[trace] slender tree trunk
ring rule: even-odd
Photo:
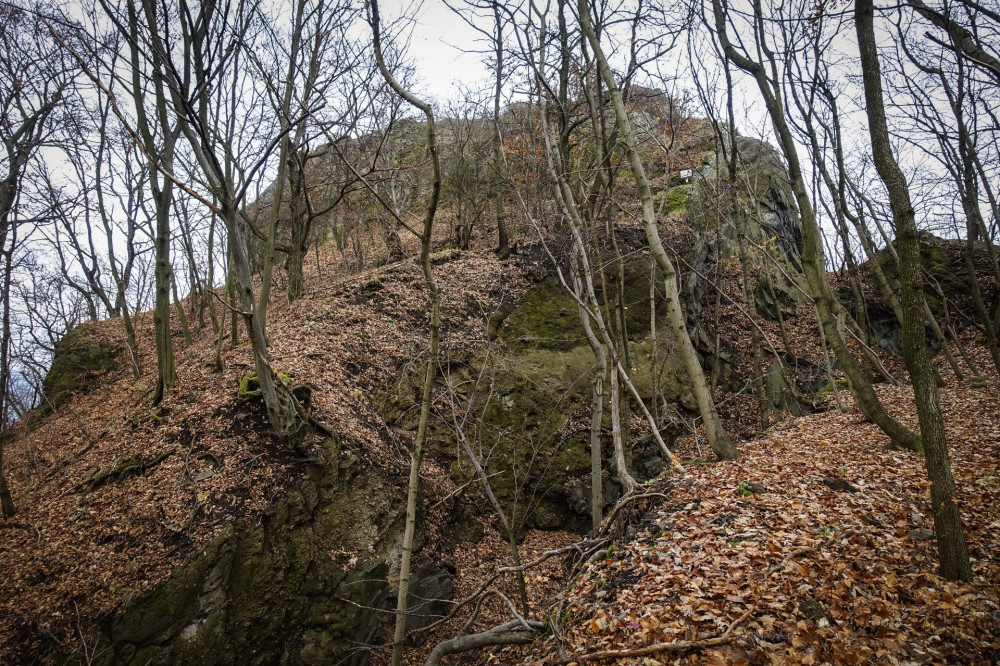
[[[216,312],[216,306],[213,297],[215,293],[215,259],[214,257],[217,217],[212,215],[209,227],[207,254],[208,271],[207,272],[207,288],[203,293],[203,297],[204,301],[202,307],[208,306],[213,329],[217,334],[224,324],[220,322]]]
[[[155,290],[154,323],[158,376],[153,398],[153,405],[159,405],[163,398],[165,391],[173,386],[176,380],[176,371],[174,361],[170,321],[170,287],[172,279],[172,268],[170,262],[170,203],[172,184],[164,178],[159,193],[153,195],[156,199],[155,272]]]
[[[650,369],[652,404],[651,414],[656,422],[660,422],[659,406],[660,402],[659,342],[657,332],[656,289],[656,264],[654,259],[650,258],[649,304],[650,310]]]
[[[456,435],[474,468],[490,503],[497,515],[508,540],[511,549],[512,559],[515,567],[521,567],[521,561],[515,531],[511,522],[492,489],[489,478],[478,457],[473,450],[461,425],[456,420],[454,424]],[[518,571],[517,576],[522,612],[526,617],[530,612],[527,595],[526,584],[523,571]]]
[[[495,183],[494,200],[498,239],[497,253],[502,259],[510,255],[510,245],[503,204],[503,189],[505,185],[502,175],[504,170],[503,147],[503,140],[501,130],[501,104],[503,73],[503,22],[501,12],[501,3],[494,0],[493,7],[495,30],[494,42],[496,63],[495,64],[495,82],[493,106],[494,125],[493,142],[494,179]]]
[[[13,252],[16,239],[16,228],[11,231],[11,249],[6,251],[7,225],[4,223],[0,236],[0,250],[3,254],[4,266],[2,304],[3,309],[2,320],[2,331],[0,331],[0,518],[8,518],[14,516],[16,511],[5,477],[4,466],[4,451],[8,438],[8,411],[10,380],[10,344],[11,334],[10,311],[10,293]]]
[[[847,409],[841,397],[840,392],[833,373],[833,368],[827,343],[825,334],[821,325],[818,327],[821,345],[824,361],[824,365],[829,385],[839,411],[846,413]]]
[[[185,340],[186,345],[190,346],[192,343],[192,337],[187,316],[184,310],[183,304],[179,296],[175,277],[172,274],[171,281],[171,286],[175,308],[182,330]]]
[[[896,229],[900,268],[904,359],[911,376],[924,448],[927,471],[931,482],[931,501],[937,540],[941,575],[950,579],[972,581],[972,571],[956,496],[956,489],[948,452],[942,413],[930,358],[926,351],[922,304],[924,299],[918,230],[905,177],[898,165],[892,151],[884,111],[880,67],[874,32],[874,10],[872,0],[856,0],[855,16],[874,165],[887,189]]]
[[[633,493],[638,485],[628,469],[628,464],[622,436],[621,409],[622,398],[619,381],[619,372],[610,372],[610,389],[609,402],[611,413],[613,447],[615,466],[617,470],[617,475],[623,486],[623,495],[629,495]]]
[[[699,359],[686,327],[686,317],[679,295],[677,273],[660,240],[655,215],[654,204],[649,182],[639,154],[629,118],[626,112],[622,96],[590,20],[588,0],[577,0],[581,26],[594,54],[600,73],[611,96],[622,141],[626,149],[636,182],[642,208],[642,216],[651,252],[663,274],[669,320],[683,360],[693,387],[712,450],[719,459],[726,460],[737,459],[740,455],[737,447],[723,427]]]
[[[123,296],[119,305],[126,334],[126,342],[132,367],[134,378],[139,379],[142,375],[142,371],[137,340],[136,338],[134,326],[127,302],[126,302]],[[124,294],[124,282],[119,280],[119,290],[120,294]]]
[[[239,343],[238,312],[237,314],[238,303],[235,291],[235,274],[233,252],[233,240],[227,235],[227,264],[226,297],[230,306],[229,329],[230,346],[234,347]]]
[[[296,65],[302,36],[303,14],[306,2],[299,0],[295,4],[294,9],[291,42],[287,66],[285,85],[280,105],[277,110],[283,134],[279,147],[278,166],[274,194],[269,211],[261,290],[259,297],[259,316],[265,326],[270,292],[275,250],[275,240],[285,183],[288,178],[289,162],[292,158],[293,147],[289,127]]]
[[[979,283],[974,258],[975,243],[981,229],[985,228],[979,207],[979,199],[976,175],[973,169],[972,159],[970,154],[972,150],[966,132],[960,130],[960,148],[964,183],[960,188],[962,192],[961,200],[966,217],[966,241],[964,251],[964,258],[971,292],[976,309],[983,323],[986,341],[996,370],[1000,373],[1000,352],[995,327],[985,303]],[[998,312],[1000,312],[1000,302],[998,302]],[[964,122],[959,121],[964,129]],[[1000,282],[996,288],[1000,289]]]
[[[603,390],[608,371],[607,359],[602,345],[593,331],[590,321],[590,317],[582,303],[584,302],[584,288],[579,275],[579,263],[577,259],[577,251],[572,251],[570,260],[571,278],[578,302],[578,310],[583,330],[597,362],[597,370],[593,381],[590,435],[591,470],[591,509],[592,525],[594,529],[598,528],[603,518],[602,455],[601,436],[603,428]],[[627,486],[626,480],[622,479],[623,486]]]
[[[288,282],[287,297],[290,302],[296,300],[302,296],[304,292],[304,262],[307,249],[307,245],[298,241],[294,237],[289,246],[289,252],[287,258]]]
[[[255,368],[271,426],[279,438],[289,441],[302,426],[296,405],[288,387],[283,385],[270,365],[265,334],[264,324],[256,310],[257,303],[254,297],[252,277],[245,241],[240,228],[240,222],[235,203],[222,199],[220,215],[226,225],[229,236],[232,240],[232,254],[235,288],[238,297],[239,307],[253,350]]]
[[[407,495],[406,514],[399,574],[399,584],[391,666],[399,666],[402,662],[408,602],[410,569],[416,520],[420,467],[425,440],[438,361],[440,326],[440,291],[434,276],[430,259],[433,225],[441,191],[442,175],[436,140],[435,117],[431,106],[416,97],[399,84],[387,67],[382,54],[378,2],[371,0],[371,21],[376,62],[383,77],[393,90],[425,115],[427,148],[433,166],[433,180],[421,236],[420,262],[429,294],[430,316],[430,331],[429,350],[417,433],[412,456]]]

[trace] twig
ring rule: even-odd
[[[228,303],[213,290],[212,293],[215,297],[224,307],[228,309],[232,312],[240,315],[245,317],[249,317],[253,313],[249,312],[240,310],[234,307]]]
[[[596,539],[571,544],[567,546],[547,551],[531,561],[518,566],[510,566],[500,567],[489,577],[484,581],[476,591],[454,605],[448,615],[421,629],[420,632],[427,632],[453,619],[460,609],[477,600],[484,594],[495,581],[508,573],[514,573],[532,568],[553,557],[571,552],[580,552],[584,548],[588,548],[605,543],[608,539]]]
[[[29,530],[34,529],[37,535],[37,541],[40,542],[42,537],[40,529],[34,525],[18,523],[0,523],[0,529],[6,528],[13,529],[20,529]]]

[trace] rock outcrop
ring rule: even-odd
[[[358,666],[367,662],[369,654],[363,647],[388,641],[396,594],[389,580],[400,554],[405,477],[388,472],[350,455],[343,455],[337,442],[328,442],[323,463],[311,463],[294,489],[261,524],[233,523],[153,592],[127,606],[110,620],[93,664],[319,664],[340,663]],[[424,561],[415,568],[410,629],[419,629],[450,600],[452,568]]]

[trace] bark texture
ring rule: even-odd
[[[874,11],[872,0],[856,0],[855,18],[861,58],[861,65],[874,164],[888,192],[896,230],[899,259],[904,359],[911,376],[924,449],[927,470],[931,483],[931,501],[937,540],[941,575],[947,578],[968,581],[973,577],[956,495],[956,489],[946,442],[944,424],[933,367],[925,348],[924,301],[918,233],[906,178],[896,161],[890,142],[884,108],[880,66],[874,32]]]

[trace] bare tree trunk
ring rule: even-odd
[[[433,225],[440,196],[442,176],[436,140],[435,118],[432,107],[409,92],[398,83],[386,65],[382,54],[378,2],[371,0],[371,21],[375,57],[382,76],[393,90],[425,115],[427,146],[433,169],[433,178],[431,191],[420,237],[421,243],[420,262],[429,294],[430,308],[430,333],[429,348],[417,434],[412,455],[407,495],[406,514],[400,565],[395,626],[393,643],[392,666],[398,666],[402,663],[409,589],[410,568],[416,520],[420,466],[429,417],[434,379],[437,371],[440,328],[440,292],[434,276],[430,259]]]
[[[594,333],[590,321],[590,317],[584,306],[577,305],[583,330],[597,361],[598,370],[593,380],[590,437],[591,471],[591,509],[592,527],[597,530],[603,518],[602,453],[601,439],[603,416],[603,386],[608,373],[607,359],[602,345]],[[582,304],[584,297],[584,289],[579,274],[579,264],[576,251],[572,251],[570,259],[571,278],[578,302]],[[623,478],[623,486],[628,485]]]
[[[510,545],[513,563],[515,567],[521,567],[521,560],[514,527],[493,491],[489,478],[479,459],[469,443],[463,427],[456,419],[454,425],[456,436],[473,466],[490,503],[497,515]],[[524,571],[518,570],[517,576],[522,612],[526,616],[529,612],[529,608]]]
[[[288,177],[288,165],[293,148],[290,135],[291,109],[295,72],[303,29],[303,16],[305,1],[298,0],[295,4],[285,83],[282,97],[276,110],[283,133],[279,148],[278,169],[275,184],[275,189],[268,215],[267,239],[265,244],[261,291],[259,297],[259,315],[265,326],[271,284],[275,250],[275,244],[279,215],[285,184]],[[293,300],[291,296],[291,286],[289,286],[289,300]]]
[[[188,321],[187,316],[184,310],[183,304],[179,296],[176,282],[176,278],[172,274],[171,281],[171,285],[175,309],[180,323],[185,340],[185,342],[189,347],[192,343],[192,337]]]
[[[5,246],[8,239],[8,229],[6,224],[0,232],[0,250],[3,254],[4,265],[2,303],[3,310],[2,319],[2,331],[0,331],[0,518],[14,517],[16,510],[5,477],[3,462],[5,446],[9,437],[8,422],[8,411],[10,380],[10,349],[11,333],[10,310],[10,293],[13,252],[16,240],[16,228],[13,224],[10,233],[10,251]]]
[[[122,314],[123,322],[126,332],[126,342],[133,371],[133,376],[137,379],[142,376],[142,370],[140,362],[139,351],[133,321],[128,309],[128,305],[123,300],[122,305]]]
[[[874,10],[872,0],[855,0],[855,16],[874,164],[888,192],[896,228],[900,271],[904,358],[912,380],[928,474],[931,481],[931,501],[937,539],[941,575],[950,579],[972,581],[972,571],[956,497],[956,488],[949,457],[939,397],[930,359],[926,349],[922,305],[924,300],[918,231],[905,177],[892,152],[884,110],[880,68],[874,30]]]
[[[263,322],[257,312],[246,242],[242,234],[237,212],[231,202],[223,199],[220,212],[220,216],[226,224],[227,230],[232,242],[232,256],[235,281],[234,288],[237,293],[240,313],[251,342],[256,373],[271,426],[280,439],[290,440],[301,427],[298,410],[288,387],[283,385],[270,364]]]
[[[608,64],[597,36],[591,23],[587,0],[577,0],[581,26],[594,54],[600,73],[611,96],[622,141],[626,149],[635,179],[642,207],[642,216],[651,252],[663,274],[669,319],[683,360],[693,387],[712,450],[719,459],[728,460],[737,459],[740,455],[737,447],[723,427],[699,359],[686,327],[686,317],[679,295],[676,271],[665,250],[659,237],[652,194],[622,97],[613,73]]]
[[[493,106],[494,125],[493,142],[494,180],[495,184],[494,197],[498,244],[497,253],[502,259],[510,255],[510,245],[504,210],[503,191],[505,184],[502,176],[504,168],[503,149],[503,140],[500,123],[501,119],[500,115],[503,75],[503,22],[501,14],[501,2],[493,0],[493,7],[495,30],[494,40],[495,54],[495,82]]]
[[[141,81],[143,55],[140,51],[139,31],[143,20],[155,24],[158,9],[147,4],[141,7],[129,4],[127,8],[127,24],[118,26],[130,47],[131,80],[130,90],[136,112],[136,130],[149,165],[149,182],[155,206],[155,288],[154,325],[158,375],[152,403],[157,406],[163,399],[165,390],[173,386],[176,379],[170,324],[170,284],[172,277],[170,258],[170,225],[174,182],[160,172],[172,173],[174,166],[174,153],[179,134],[178,125],[169,118],[166,87],[164,54],[152,48],[148,56],[155,115],[151,118],[145,107],[148,91]],[[105,9],[111,17],[116,14],[113,9],[105,4]],[[161,135],[158,143],[154,126],[159,128]]]
[[[609,403],[611,411],[612,433],[615,466],[617,470],[617,475],[623,486],[623,495],[628,495],[634,492],[638,485],[628,469],[628,463],[625,453],[622,434],[621,411],[622,396],[620,391],[619,378],[619,372],[610,372],[610,388]]]
[[[208,265],[207,278],[207,287],[203,294],[203,298],[207,303],[212,324],[213,330],[218,333],[224,326],[224,312],[222,323],[217,315],[215,303],[213,298],[215,286],[214,284],[215,274],[215,257],[214,259],[217,217],[212,215],[209,229],[207,251],[207,261]],[[201,307],[204,308],[207,304],[203,302]]]
[[[163,398],[165,390],[173,386],[176,380],[170,321],[170,286],[172,278],[172,269],[170,263],[170,208],[169,201],[172,184],[164,181],[160,194],[153,196],[157,199],[155,250],[155,285],[154,327],[157,356],[158,376],[153,398],[153,405],[159,405]]]

